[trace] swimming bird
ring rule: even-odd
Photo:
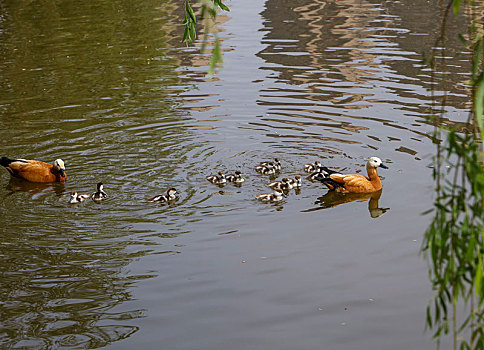
[[[304,171],[310,173],[316,172],[319,168],[321,165],[320,161],[315,161],[315,163],[309,163],[304,165]]]
[[[232,182],[236,184],[239,184],[245,181],[245,179],[241,176],[241,172],[238,170],[233,174],[227,174],[225,177],[227,181]]]
[[[65,169],[64,162],[60,159],[56,159],[53,164],[46,163],[41,161],[20,159],[11,159],[3,156],[0,160],[0,165],[4,166],[9,171],[12,176],[24,179],[31,182],[59,182],[67,180],[67,175]]]
[[[339,172],[330,169],[326,167],[322,166],[318,166],[317,170],[311,173],[307,178],[314,181],[315,180],[320,181],[325,178],[330,177],[328,176],[332,174],[336,174]]]
[[[210,182],[214,184],[225,184],[227,180],[223,172],[219,171],[217,175],[211,175],[206,177],[206,179]]]
[[[300,188],[301,186],[301,176],[296,174],[294,178],[289,178],[289,184],[292,185],[293,188]]]
[[[97,191],[93,193],[92,194],[91,196],[92,200],[96,201],[100,201],[106,198],[107,196],[107,194],[103,189],[104,186],[102,182],[98,182],[100,183],[97,183]]]
[[[268,162],[267,165],[265,165],[259,164],[259,165],[255,167],[256,171],[262,173],[260,174],[268,175],[275,174],[276,170],[275,168],[275,164],[272,162]]]
[[[257,195],[256,194],[256,198],[264,202],[276,202],[282,200],[283,196],[283,192],[276,190],[275,189],[273,193],[265,193]]]
[[[71,204],[78,203],[82,202],[89,198],[90,195],[88,194],[79,194],[75,191],[72,191],[70,195],[70,198],[68,202],[69,203]]]
[[[378,157],[370,157],[366,166],[368,177],[358,174],[342,174],[334,172],[323,178],[318,179],[331,190],[343,193],[370,193],[382,189],[382,184],[377,172],[378,167],[388,169]]]
[[[282,169],[281,163],[279,158],[275,158],[273,162],[265,161],[260,163],[260,165],[264,166],[268,166],[269,164],[273,164],[272,165],[276,171],[278,171]]]
[[[175,188],[171,188],[169,189],[168,189],[166,194],[161,194],[148,199],[148,202],[161,202],[166,203],[174,200],[178,197],[176,197],[177,191]]]
[[[293,187],[290,183],[288,178],[282,178],[281,181],[275,181],[268,184],[265,186],[272,188],[273,190],[284,191],[288,191],[292,189]]]

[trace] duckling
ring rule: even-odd
[[[330,169],[326,167],[322,166],[318,166],[317,170],[311,173],[308,177],[308,179],[313,180],[322,181],[322,179],[327,178],[332,174],[338,174],[338,172]]]
[[[245,180],[241,175],[241,173],[238,169],[234,174],[230,174],[226,175],[226,180],[234,183],[239,184],[245,181]]]
[[[89,198],[89,194],[79,194],[75,191],[72,191],[70,195],[70,198],[68,202],[69,203],[71,204],[78,203],[82,202]]]
[[[280,181],[271,182],[265,186],[272,188],[274,190],[284,191],[288,191],[292,189],[293,187],[290,183],[289,179],[287,178],[282,178],[282,180]]]
[[[148,202],[158,202],[167,203],[176,199],[177,190],[175,188],[171,188],[169,189],[168,189],[166,194],[161,194],[148,199]]]
[[[267,166],[271,163],[272,163],[275,170],[276,171],[280,171],[282,167],[281,164],[280,159],[278,158],[274,158],[276,159],[272,162],[266,161],[259,164],[263,166]]]
[[[300,188],[301,186],[301,176],[296,174],[294,178],[289,178],[289,184],[292,185],[293,188]]]
[[[283,192],[276,190],[275,189],[273,193],[265,193],[257,195],[256,196],[257,199],[260,200],[264,202],[276,202],[282,200],[283,196]]]
[[[102,182],[98,182],[100,183],[97,183],[97,191],[93,193],[92,192],[91,199],[95,201],[100,201],[106,198],[107,198],[107,193],[103,190],[103,186],[104,186]]]
[[[255,169],[262,174],[267,175],[275,174],[276,170],[275,168],[275,164],[272,162],[268,162],[267,165],[257,165]]]
[[[206,177],[206,179],[210,182],[214,184],[225,184],[227,181],[225,176],[223,172],[219,171],[218,174],[219,175],[211,175]]]
[[[310,173],[316,172],[319,168],[320,168],[321,164],[319,161],[315,161],[315,163],[309,163],[304,165],[304,171]]]

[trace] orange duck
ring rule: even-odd
[[[20,159],[10,159],[6,157],[2,157],[0,160],[0,165],[4,166],[9,171],[12,176],[24,179],[31,182],[58,182],[65,181],[67,178],[63,161],[60,159],[55,160],[53,164],[46,163],[41,161]]]
[[[321,176],[317,179],[327,186],[331,190],[342,193],[369,193],[381,190],[382,188],[382,184],[377,172],[378,167],[388,169],[378,157],[371,157],[368,161],[366,167],[368,175],[367,177],[359,174],[341,174],[326,168],[321,172]]]

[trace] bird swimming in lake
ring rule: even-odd
[[[265,186],[272,188],[273,190],[284,191],[288,191],[292,189],[293,187],[290,183],[288,178],[282,178],[281,181],[275,181],[268,184]]]
[[[326,167],[322,166],[318,166],[317,170],[311,173],[307,178],[314,181],[320,181],[325,178],[327,178],[332,174],[336,174],[339,172],[330,169]]]
[[[316,172],[319,168],[320,168],[321,164],[319,161],[315,161],[315,163],[309,163],[304,165],[304,171],[310,173]]]
[[[223,172],[219,171],[217,175],[211,175],[206,177],[206,179],[210,182],[214,184],[225,184],[227,180]]]
[[[263,166],[267,166],[271,164],[275,171],[278,171],[282,169],[281,163],[279,158],[275,158],[274,161],[265,161],[260,163],[259,165]]]
[[[167,203],[176,199],[177,190],[175,188],[171,188],[169,189],[168,189],[166,194],[161,194],[148,199],[148,202],[158,202]]]
[[[380,167],[387,170],[389,168],[383,164],[380,158],[376,157],[370,157],[366,165],[368,177],[358,174],[342,174],[334,172],[325,177],[318,179],[331,190],[343,193],[370,193],[382,189],[382,184],[377,172],[377,168]]]
[[[88,194],[79,194],[75,191],[72,191],[70,195],[70,198],[68,202],[69,203],[71,204],[83,202],[91,196]]]
[[[264,202],[276,202],[282,200],[283,196],[283,192],[276,190],[275,189],[273,193],[265,193],[257,195],[256,196],[257,199],[260,200]]]
[[[100,201],[106,198],[107,196],[107,194],[103,189],[104,186],[102,182],[98,182],[100,183],[97,183],[97,191],[93,193],[92,194],[91,196],[92,200],[96,201]]]
[[[12,176],[24,179],[31,182],[59,182],[67,180],[67,175],[65,169],[64,162],[60,159],[56,159],[53,164],[46,163],[41,161],[21,159],[11,159],[3,156],[0,160],[0,165],[4,166],[9,171]]]
[[[227,174],[225,177],[227,181],[237,184],[240,184],[246,180],[241,176],[241,172],[238,170],[233,173],[235,174]]]
[[[289,184],[292,185],[293,188],[300,188],[301,186],[301,176],[296,174],[294,178],[289,178]]]
[[[259,164],[259,165],[255,167],[255,170],[260,173],[266,175],[271,175],[276,173],[276,170],[275,165],[273,162],[269,162],[265,165]]]

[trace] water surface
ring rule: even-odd
[[[432,206],[431,162],[435,148],[428,135],[433,130],[426,117],[435,110],[429,90],[434,85],[436,97],[447,93],[449,106],[442,123],[460,123],[467,117],[466,53],[448,60],[449,84],[433,83],[429,71],[422,63],[422,54],[435,43],[439,21],[438,2],[352,1],[250,1],[229,3],[231,12],[222,16],[217,26],[224,50],[224,64],[212,79],[205,76],[210,57],[181,44],[181,10],[169,2],[120,0],[96,3],[3,1],[0,5],[0,118],[2,155],[50,161],[60,157],[65,161],[70,179],[64,184],[31,184],[11,179],[5,170],[0,178],[1,236],[0,257],[2,320],[0,344],[7,348],[131,348],[209,349],[432,349],[431,335],[424,333],[425,307],[431,295],[426,263],[418,253],[429,218],[420,214]],[[300,174],[305,163],[317,160],[338,170],[363,172],[368,156],[379,156],[391,169],[381,171],[384,187],[380,199],[352,198],[330,197],[321,184],[305,181],[300,192],[292,192],[279,204],[261,204],[253,196],[266,191],[269,178],[252,170],[258,162],[279,157],[284,167],[279,177]],[[110,198],[101,203],[66,204],[69,191],[91,192],[98,181],[103,181]],[[204,180],[211,172],[241,170],[247,180],[240,188],[230,184],[220,189]],[[173,186],[182,194],[172,205],[147,204],[146,199]],[[451,58],[460,48],[457,38],[450,38],[448,53]]]

